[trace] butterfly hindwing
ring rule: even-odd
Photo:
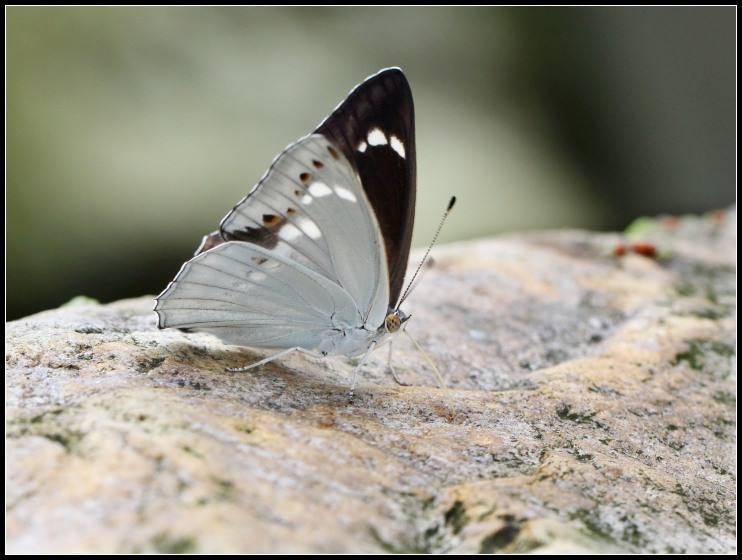
[[[158,298],[155,309],[159,315],[159,328],[174,327],[213,333],[226,342],[243,345],[273,347],[278,348],[299,346],[315,348],[334,326],[333,320],[350,322],[355,319],[357,312],[354,303],[343,289],[315,272],[277,253],[248,243],[226,242],[193,258],[185,264],[174,280]]]

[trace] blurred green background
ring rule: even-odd
[[[701,212],[735,202],[736,82],[736,8],[61,8],[10,7],[6,9],[6,237],[7,319],[61,304],[79,293],[105,301],[161,291],[202,238],[255,183],[281,148],[310,131],[361,79],[385,66],[402,66],[410,80],[416,104],[419,176],[415,245],[426,244],[451,193],[460,201],[441,238],[448,241],[522,229],[568,227],[618,229],[640,214]]]

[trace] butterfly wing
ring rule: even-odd
[[[386,260],[379,226],[354,169],[342,153],[323,136],[314,134],[298,140],[279,155],[259,183],[221,222],[220,231],[223,239],[247,242],[263,247],[303,265],[343,288],[355,303],[358,313],[357,326],[368,324],[376,328],[382,324],[387,310],[388,292]]]
[[[389,306],[395,305],[400,293],[407,264],[414,218],[415,180],[414,112],[408,83],[399,69],[388,69],[366,80],[310,135],[297,141],[281,153],[251,192],[222,220],[219,231],[205,236],[195,258],[185,264],[174,281],[156,300],[160,328],[175,327],[211,332],[227,342],[250,346],[279,348],[297,346],[314,349],[339,326],[376,328],[382,325]]]
[[[350,324],[358,318],[355,304],[344,290],[323,276],[276,252],[249,243],[227,242],[198,255],[183,265],[175,279],[157,299],[155,310],[159,316],[159,328],[173,327],[211,333],[228,343],[257,347],[286,348],[298,346],[310,349],[315,348],[333,331],[337,324]]]
[[[416,173],[414,107],[409,83],[400,68],[388,68],[368,78],[353,90],[348,96],[320,125],[315,132],[324,136],[340,149],[356,171],[368,199],[372,206],[383,236],[389,274],[389,307],[396,307],[403,284],[408,261],[413,228],[416,191]]]

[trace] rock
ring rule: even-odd
[[[623,235],[573,232],[516,235],[441,247],[406,308],[414,314],[408,328],[439,366],[447,387],[439,389],[425,358],[402,336],[395,345],[394,364],[408,386],[396,385],[385,371],[386,351],[379,351],[364,369],[365,378],[352,404],[347,399],[350,364],[344,359],[317,360],[297,355],[246,373],[230,374],[224,368],[245,365],[264,353],[224,345],[208,335],[156,330],[151,296],[102,305],[86,300],[6,324],[6,551],[15,553],[238,552],[309,553],[356,552],[734,552],[736,519],[736,214],[728,212],[700,218],[646,220]],[[656,259],[631,250],[637,239],[656,247]],[[626,246],[623,256],[613,256],[618,243]]]

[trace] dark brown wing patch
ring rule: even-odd
[[[219,231],[216,231],[203,237],[201,243],[195,252],[194,256],[209,250],[225,242],[221,235]]]
[[[364,190],[373,208],[384,238],[389,273],[390,293],[389,306],[395,307],[404,282],[413,230],[416,189],[416,176],[414,110],[412,95],[408,82],[400,69],[392,68],[380,72],[356,87],[347,98],[314,132],[322,134],[338,147],[358,172]],[[382,133],[385,143],[376,143],[368,136],[376,128]],[[391,141],[402,143],[402,149]]]

